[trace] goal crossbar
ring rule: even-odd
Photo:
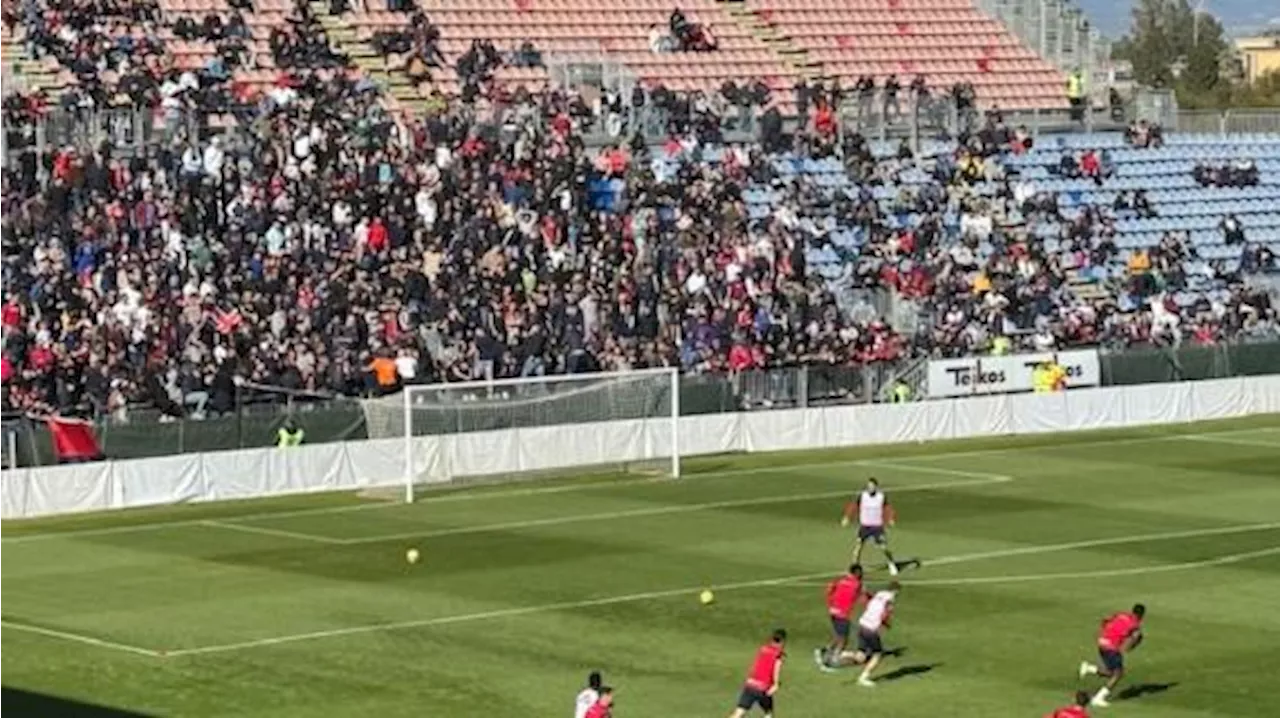
[[[578,398],[591,404],[596,412],[609,413],[610,407],[598,405],[611,397],[611,390],[631,384],[647,384],[653,387],[663,387],[669,399],[664,413],[625,418],[664,419],[669,422],[669,473],[673,478],[680,476],[679,416],[680,412],[679,371],[673,367],[632,371],[558,375],[408,386],[401,393],[403,447],[404,501],[414,501],[416,482],[414,414],[416,410],[432,409],[474,413],[499,412],[513,406],[527,408],[539,403],[547,405],[548,414],[554,413],[553,403]],[[537,423],[533,426],[550,426],[579,424],[585,427],[595,422],[583,423],[570,417],[569,421]],[[432,402],[423,398],[432,396],[452,398],[447,402]],[[511,392],[519,394],[523,390],[532,390],[529,396],[511,398]],[[590,397],[591,392],[604,394],[598,401]],[[582,384],[582,388],[564,389],[572,383]],[[462,428],[455,433],[467,433]]]

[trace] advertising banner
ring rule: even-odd
[[[985,394],[1024,392],[1033,391],[1033,370],[1040,362],[1055,361],[1066,370],[1068,388],[1100,385],[1100,366],[1096,349],[1084,349],[1053,352],[1044,352],[999,356],[973,357],[930,361],[928,368],[928,396],[933,397],[952,397]]]

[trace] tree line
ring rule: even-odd
[[[1267,73],[1252,83],[1233,79],[1230,64],[1233,60],[1234,48],[1218,19],[1202,8],[1198,8],[1187,0],[1136,0],[1131,31],[1112,46],[1112,58],[1132,63],[1134,80],[1145,87],[1175,90],[1179,106],[1188,109],[1244,107],[1280,107],[1280,72]]]

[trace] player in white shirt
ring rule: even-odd
[[[848,526],[856,513],[858,520],[858,538],[851,563],[861,563],[861,553],[866,542],[873,541],[879,545],[885,556],[890,574],[897,575],[898,567],[889,549],[886,529],[895,523],[895,513],[885,493],[880,490],[877,479],[869,478],[866,488],[853,500],[847,503],[841,520],[841,526]]]
[[[602,677],[599,671],[594,671],[589,674],[587,687],[580,691],[575,700],[575,707],[574,718],[584,718],[588,710],[599,700],[602,683]]]
[[[865,687],[875,687],[870,675],[879,664],[884,651],[881,636],[890,624],[897,594],[900,590],[900,584],[895,580],[890,583],[887,589],[876,592],[868,602],[859,620],[858,648],[852,658],[854,662],[864,666],[858,681],[859,685]]]

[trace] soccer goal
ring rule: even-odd
[[[680,476],[679,417],[679,376],[676,369],[663,369],[610,373],[580,374],[410,386],[397,395],[362,401],[370,439],[401,438],[404,443],[404,499],[412,502],[418,485],[458,481],[520,479],[559,473],[593,471],[625,471]]]

